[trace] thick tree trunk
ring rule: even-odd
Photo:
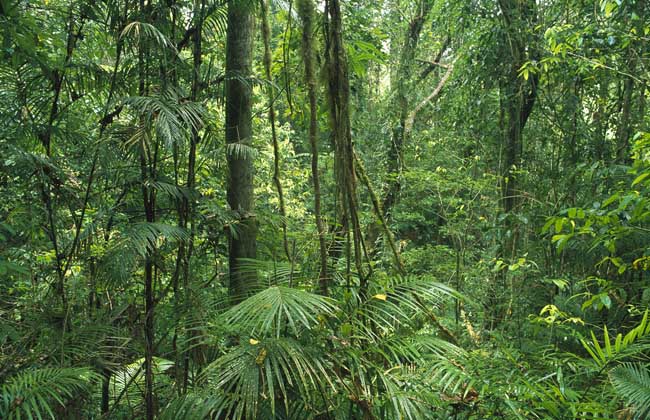
[[[226,47],[226,70],[227,78],[225,86],[226,118],[225,136],[227,145],[227,158],[229,173],[227,192],[227,200],[237,220],[236,235],[231,234],[229,248],[230,293],[235,301],[243,299],[257,288],[257,277],[255,273],[245,272],[241,270],[241,258],[256,258],[256,242],[257,224],[254,212],[253,181],[254,169],[251,155],[248,151],[252,143],[252,88],[248,79],[252,72],[252,51],[254,19],[249,6],[238,2],[229,2],[228,7],[228,23]]]

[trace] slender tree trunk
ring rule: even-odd
[[[503,213],[507,216],[514,212],[518,206],[520,193],[518,184],[517,173],[521,168],[523,147],[523,130],[530,116],[537,97],[538,79],[537,73],[531,73],[525,78],[518,73],[525,62],[538,59],[538,49],[528,31],[537,20],[536,0],[498,0],[501,13],[500,19],[504,32],[503,45],[508,48],[506,70],[500,79],[500,101],[503,137],[503,159],[501,163],[501,200]],[[492,289],[489,303],[493,313],[487,318],[491,328],[495,328],[503,319],[508,311],[502,299],[509,297],[508,301],[512,302],[514,291],[511,283],[508,283],[507,270],[500,270],[497,274]],[[518,246],[519,224],[511,217],[505,217],[502,228],[502,237],[496,257],[508,260],[514,258]]]
[[[397,121],[393,126],[387,161],[387,171],[390,176],[385,192],[382,209],[387,220],[390,220],[391,211],[401,190],[401,179],[403,168],[403,152],[407,121],[412,105],[408,98],[411,92],[411,82],[416,52],[422,30],[427,17],[433,6],[433,0],[421,0],[418,4],[418,11],[409,23],[402,47],[394,85],[395,99],[392,107],[397,110]]]
[[[645,85],[642,83],[637,83],[633,76],[626,76],[623,82],[623,92],[621,100],[621,110],[616,135],[617,148],[616,153],[617,163],[630,164],[632,160],[630,154],[631,147],[630,140],[634,134],[639,121],[643,121],[643,115],[640,111],[644,108],[643,100],[639,100],[637,104],[639,108],[634,110],[634,92],[638,91],[641,99],[645,96]],[[639,66],[639,56],[643,54],[645,39],[642,37],[631,41],[627,48],[627,72],[631,75],[635,75]],[[639,0],[634,3],[635,13],[639,16],[634,27],[638,35],[644,33],[645,0]]]
[[[506,119],[504,138],[504,160],[502,168],[502,187],[503,209],[505,213],[510,213],[515,207],[517,203],[517,188],[516,171],[520,169],[523,146],[522,133],[534,106],[537,96],[538,75],[532,72],[527,79],[519,76],[519,70],[527,60],[537,60],[539,54],[536,45],[529,43],[527,29],[538,20],[535,0],[526,0],[522,3],[517,0],[500,0],[499,2],[503,17],[502,20],[507,36],[504,42],[509,48],[509,55],[508,70],[502,79],[504,115]]]
[[[109,93],[105,104],[100,126],[99,139],[103,139],[103,134],[106,128],[111,122],[113,118],[109,118],[109,108],[112,104],[112,100],[117,86],[117,77],[122,55],[123,45],[123,41],[118,35],[122,32],[117,30],[116,37],[116,42],[115,63],[112,73]],[[111,368],[105,367],[102,371],[101,398],[100,409],[102,415],[106,415],[110,409],[110,380],[112,373]],[[111,229],[112,215],[105,230],[104,242],[108,242],[109,232]],[[120,28],[125,24],[129,8],[125,6],[123,12]],[[99,151],[96,150],[94,160],[97,159]],[[92,177],[89,177],[89,185],[92,181]],[[96,302],[99,306],[99,301]]]
[[[303,23],[302,34],[302,52],[304,64],[305,79],[307,84],[309,103],[309,140],[311,152],[311,164],[312,180],[314,188],[314,210],[316,226],[318,231],[320,264],[319,279],[319,292],[323,295],[328,295],[329,281],[328,276],[326,234],[325,225],[322,219],[320,178],[318,164],[318,133],[317,82],[314,61],[313,35],[314,31],[314,6],[312,0],[298,0],[298,12]]]
[[[342,21],[339,0],[328,0],[327,5],[327,52],[329,115],[330,127],[332,131],[335,149],[335,172],[337,185],[343,213],[343,224],[347,229],[347,255],[348,261],[353,259],[359,280],[362,295],[367,289],[367,278],[364,274],[362,264],[363,241],[358,216],[358,209],[353,145],[350,122],[349,105],[350,90],[347,63],[342,35]],[[350,270],[348,269],[348,283],[350,280]]]
[[[293,258],[289,250],[287,234],[286,211],[285,207],[284,194],[280,177],[280,154],[275,121],[276,120],[274,103],[275,99],[272,79],[271,64],[272,57],[270,44],[271,32],[269,21],[269,5],[267,0],[260,0],[260,5],[262,12],[262,36],[264,47],[264,63],[265,75],[267,79],[267,95],[269,103],[269,123],[271,127],[273,151],[274,155],[274,163],[273,182],[275,185],[278,196],[280,214],[283,239],[283,248],[288,261],[292,261]]]
[[[617,161],[620,163],[626,163],[631,160],[629,155],[630,147],[629,141],[631,134],[631,118],[633,91],[635,87],[634,80],[629,76],[625,78],[623,85],[623,94],[621,100],[621,112],[616,135],[617,145]],[[631,58],[630,63],[630,70],[633,67]]]
[[[155,332],[154,329],[154,288],[153,281],[154,277],[153,272],[153,256],[154,250],[150,250],[145,257],[144,272],[145,314],[144,336],[145,334],[145,396],[146,416],[147,420],[153,419],[155,415],[154,395],[153,386],[153,363]],[[153,193],[146,185],[148,177],[148,165],[145,157],[145,151],[141,149],[141,166],[143,186],[142,189],[144,208],[147,223],[153,223],[155,219],[154,207],[155,205]]]
[[[41,196],[47,214],[47,228],[46,232],[52,244],[55,256],[57,280],[55,290],[61,299],[63,318],[63,330],[70,328],[67,321],[69,307],[65,287],[66,261],[66,252],[60,245],[57,234],[56,207],[53,193],[51,171],[49,167],[43,166],[41,170],[42,180],[40,184]],[[71,5],[68,16],[65,57],[63,59],[63,68],[52,70],[52,97],[47,124],[39,134],[39,138],[48,158],[52,160],[52,138],[59,113],[60,98],[66,75],[66,69],[72,58],[77,41],[81,34],[84,24],[83,18],[80,22],[75,33],[74,5]],[[74,253],[74,249],[70,249],[70,259]]]
[[[145,416],[147,420],[153,420],[155,416],[153,366],[154,344],[155,337],[154,324],[154,295],[153,250],[148,250],[145,256],[144,267],[144,299],[145,307],[144,328],[145,350],[145,388],[144,392],[145,408]],[[155,159],[144,142],[140,148],[140,164],[143,206],[146,222],[151,223],[155,221],[155,204],[154,193],[148,186],[151,175],[150,171],[153,164],[150,160]],[[141,38],[138,50],[138,93],[141,97],[147,94],[146,68],[145,58],[147,46]],[[148,19],[149,8],[145,4],[144,0],[140,0],[140,11],[144,20]],[[142,116],[139,124],[144,127],[144,121]]]
[[[195,202],[194,198],[196,182],[196,159],[197,147],[200,140],[199,133],[196,128],[192,128],[190,143],[190,148],[188,154],[188,170],[186,187],[190,194],[190,198],[185,198],[185,209],[186,213],[185,220],[190,229],[185,258],[183,278],[184,300],[186,306],[186,310],[190,311],[191,297],[190,281],[191,271],[191,260],[194,253],[194,240],[196,233],[196,228],[194,220],[195,212]],[[191,100],[195,102],[199,100],[199,94],[201,83],[202,45],[201,38],[205,7],[205,0],[195,1],[195,9],[198,14],[196,29],[193,35],[192,56],[193,54],[193,72],[191,94]],[[183,363],[183,392],[186,392],[189,380],[189,366],[190,354],[186,351]],[[200,363],[204,363],[205,359],[202,346],[194,348],[194,360]],[[199,331],[193,330],[189,334],[198,335]]]
[[[593,156],[595,160],[606,162],[610,159],[610,154],[607,142],[607,132],[608,122],[606,105],[608,101],[609,80],[603,75],[601,78],[599,87],[598,102],[596,109],[593,116],[593,123],[595,135]]]
[[[237,235],[230,235],[229,254],[230,293],[235,301],[241,300],[257,288],[257,274],[242,271],[240,259],[245,258],[255,258],[257,225],[254,209],[253,182],[254,169],[251,154],[243,150],[252,146],[252,88],[248,79],[252,72],[252,53],[254,18],[249,7],[241,2],[229,2],[228,7],[228,22],[226,46],[226,70],[227,78],[225,87],[226,117],[225,137],[228,146],[227,155],[229,174],[227,190],[227,200],[237,220]]]

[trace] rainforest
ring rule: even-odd
[[[641,0],[0,0],[0,419],[322,420],[649,419],[650,413],[650,161],[650,3]]]

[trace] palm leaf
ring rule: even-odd
[[[192,391],[171,400],[164,408],[159,415],[159,420],[194,419],[198,420],[208,418],[220,418],[219,415],[225,403],[225,398],[221,395],[216,395],[211,392],[202,392]]]
[[[143,37],[150,39],[156,42],[159,46],[171,49],[174,53],[178,53],[173,43],[171,43],[167,37],[154,26],[148,23],[135,21],[126,25],[120,35],[121,38],[133,37],[139,41]]]
[[[65,406],[67,402],[89,392],[93,383],[100,380],[100,376],[87,368],[42,368],[31,370],[26,370],[10,378],[0,389],[2,396],[0,403],[0,417],[5,419],[36,418],[40,419],[45,418],[55,419],[54,410]]]
[[[248,298],[225,313],[224,318],[229,325],[236,325],[239,330],[249,332],[253,335],[279,337],[287,327],[295,336],[299,336],[302,329],[308,330],[319,324],[318,316],[333,316],[336,308],[331,299],[304,291],[281,286],[274,286]]]
[[[625,363],[611,370],[609,377],[615,389],[620,396],[627,401],[629,405],[633,407],[635,418],[643,419],[650,417],[650,372],[647,367],[639,363]]]
[[[127,243],[130,248],[139,254],[143,256],[152,251],[158,244],[159,240],[163,239],[172,240],[186,240],[188,237],[188,232],[184,229],[177,226],[169,225],[163,223],[145,222],[135,224],[128,230],[124,234],[123,240]]]
[[[448,286],[434,281],[428,278],[418,278],[408,277],[404,279],[399,279],[392,284],[382,288],[376,287],[370,292],[371,297],[361,304],[359,311],[374,324],[375,328],[385,333],[399,327],[412,323],[414,316],[424,313],[430,313],[432,309],[429,305],[433,306],[448,298],[463,299],[465,298]],[[367,332],[371,334],[372,328],[366,328]]]
[[[255,340],[241,344],[214,362],[203,372],[203,376],[226,396],[225,411],[229,414],[229,418],[256,418],[259,407],[267,400],[270,405],[273,419],[276,410],[275,401],[278,396],[284,401],[285,410],[289,411],[290,400],[295,391],[303,397],[313,395],[313,391],[327,386],[334,387],[330,373],[331,369],[322,356],[322,352],[311,349],[292,339],[284,338],[272,338],[259,341]]]
[[[408,391],[408,373],[404,367],[398,365],[398,367],[382,372],[378,375],[379,382],[383,388],[384,396],[393,412],[390,418],[419,419],[426,418],[428,412],[427,408],[415,393]],[[399,375],[401,373],[406,375]]]

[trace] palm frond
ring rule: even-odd
[[[458,361],[450,358],[440,357],[432,363],[429,376],[431,384],[435,384],[443,393],[449,394],[466,393],[471,389],[475,382],[475,380]]]
[[[159,415],[160,420],[194,419],[199,420],[207,418],[218,418],[222,408],[225,404],[225,399],[223,395],[216,395],[212,392],[203,392],[191,391],[187,393],[171,400],[163,409]]]
[[[635,418],[641,419],[650,417],[650,372],[647,367],[639,363],[625,363],[614,368],[609,374],[611,382],[619,395],[628,402],[633,409]]]
[[[87,368],[41,368],[32,370],[26,370],[8,379],[7,383],[0,388],[1,397],[0,406],[0,417],[5,419],[38,418],[57,418],[54,411],[65,406],[67,402],[89,392],[92,384],[100,380],[100,376]]]
[[[124,240],[132,250],[143,256],[150,252],[159,245],[159,241],[164,239],[169,240],[186,240],[188,237],[188,232],[184,229],[177,226],[169,225],[163,223],[145,222],[141,222],[133,225],[127,231],[123,233]]]
[[[136,264],[138,260],[138,254],[133,252],[128,240],[123,239],[109,247],[104,254],[99,257],[97,268],[97,280],[104,285],[113,286],[118,284],[125,285],[131,278],[133,273],[136,268]]]
[[[223,4],[215,3],[210,9],[202,24],[202,35],[205,40],[217,40],[226,33],[227,25],[227,2],[221,3]]]
[[[359,309],[369,319],[383,332],[387,332],[404,325],[411,323],[415,315],[423,313],[430,313],[435,305],[448,298],[463,299],[461,295],[448,286],[428,278],[406,278],[382,288],[377,287],[373,289],[368,300],[362,303]]]
[[[156,42],[159,46],[171,49],[174,53],[178,53],[173,43],[161,32],[154,26],[148,23],[135,21],[126,25],[120,35],[121,38],[133,37],[139,41],[143,36]]]
[[[604,326],[603,333],[603,345],[596,336],[593,331],[590,332],[591,336],[591,340],[581,339],[581,343],[597,365],[601,367],[604,366],[612,360],[638,353],[647,349],[647,343],[643,343],[642,339],[647,338],[650,333],[649,311],[646,310],[642,319],[638,325],[631,330],[623,337],[622,333],[617,334],[615,338],[610,336],[607,326]]]
[[[173,89],[167,89],[159,94],[150,96],[132,96],[124,99],[124,103],[129,106],[140,115],[144,116],[147,121],[154,129],[158,137],[162,139],[168,147],[186,137],[190,129],[198,131],[204,127],[205,108],[199,103],[186,100],[181,93]],[[132,144],[137,143],[131,139]]]
[[[186,187],[162,181],[153,181],[147,180],[144,185],[149,188],[152,188],[165,193],[177,199],[185,198],[190,199],[192,198],[192,191]]]
[[[145,385],[144,362],[144,358],[140,358],[116,371],[111,375],[109,387],[112,394],[111,398],[116,400],[119,395],[124,394],[129,398],[127,398],[131,403],[135,402],[138,405],[144,405],[144,400],[142,391]],[[159,388],[165,384],[167,377],[161,374],[169,370],[174,366],[174,362],[158,357],[153,357],[154,388]]]
[[[297,281],[306,279],[301,272],[301,267],[289,262],[282,261],[242,258],[239,260],[238,269],[244,274],[255,273],[261,280],[263,284],[270,286],[288,284],[290,280]]]
[[[257,157],[259,153],[256,148],[247,144],[240,142],[232,143],[226,145],[226,152],[227,156],[237,159],[253,160]]]
[[[55,360],[62,361],[68,364],[82,364],[91,365],[98,369],[110,366],[112,367],[115,363],[114,358],[121,353],[130,341],[129,337],[120,336],[119,329],[111,325],[104,325],[97,323],[90,323],[76,326],[71,332],[62,335],[59,330],[54,331],[49,343],[52,348],[61,349],[52,353],[51,357]]]
[[[272,415],[276,414],[276,398],[281,397],[288,412],[289,401],[294,390],[301,396],[313,395],[313,391],[328,386],[333,387],[333,380],[330,374],[330,368],[320,351],[314,351],[292,339],[284,338],[271,338],[259,341],[255,340],[241,344],[208,366],[203,373],[209,384],[222,391],[227,398],[226,409],[231,418],[256,418],[260,405],[266,401],[270,404]]]
[[[419,398],[417,394],[410,390],[408,384],[409,373],[402,365],[379,373],[378,380],[384,391],[384,396],[389,408],[392,412],[391,418],[420,419],[427,417],[427,407],[423,400]]]
[[[332,300],[312,293],[282,286],[274,286],[267,289],[250,297],[229,310],[224,315],[224,319],[231,325],[235,325],[242,330],[261,337],[273,336],[278,337],[288,328],[295,336],[299,336],[302,329],[308,330],[319,324],[318,316],[333,316],[336,308]]]

